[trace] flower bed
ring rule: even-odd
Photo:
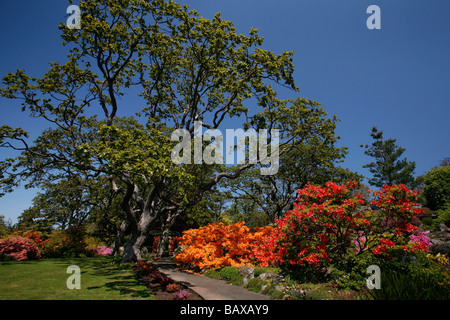
[[[202,297],[182,284],[176,282],[162,273],[151,263],[143,261],[140,261],[132,267],[133,270],[140,281],[151,290],[153,294],[155,294],[157,300],[204,300]]]

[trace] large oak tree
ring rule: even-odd
[[[0,127],[0,146],[14,149],[21,153],[14,159],[5,159],[0,163],[2,191],[8,192],[21,181],[27,181],[28,186],[38,186],[42,183],[57,182],[80,174],[89,179],[101,177],[109,181],[111,192],[121,197],[121,207],[127,220],[130,232],[122,261],[134,261],[141,258],[141,249],[153,224],[162,217],[173,217],[185,212],[201,200],[203,194],[225,179],[235,179],[248,169],[263,166],[260,159],[255,163],[246,163],[238,166],[174,164],[170,156],[175,143],[171,141],[171,133],[176,129],[184,129],[194,136],[194,122],[199,121],[206,129],[221,129],[230,118],[239,117],[245,119],[244,128],[280,130],[280,154],[286,153],[298,146],[329,137],[336,119],[328,119],[319,104],[306,98],[284,99],[277,96],[276,86],[282,86],[298,92],[293,77],[292,51],[278,54],[262,49],[263,39],[254,28],[246,35],[237,33],[232,23],[221,18],[219,13],[212,20],[201,17],[196,11],[172,1],[116,0],[80,1],[81,29],[70,29],[62,23],[59,28],[68,52],[66,63],[52,62],[48,71],[40,79],[29,75],[23,69],[8,73],[3,79],[2,97],[22,102],[23,114],[46,120],[50,127],[31,143],[24,128]],[[139,95],[141,103],[139,115],[119,118],[118,113],[130,109],[126,97],[132,94]]]

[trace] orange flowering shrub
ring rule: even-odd
[[[251,264],[252,250],[251,244],[257,239],[258,235],[255,235],[245,224],[245,222],[239,222],[230,226],[220,222],[196,229],[191,229],[183,232],[183,235],[180,239],[179,246],[182,250],[175,256],[175,260],[184,264],[201,269],[206,268],[218,268],[228,266],[232,266],[239,267]]]

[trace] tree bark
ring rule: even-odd
[[[136,231],[132,231],[130,235],[129,239],[124,249],[124,250],[121,263],[130,262],[135,262],[139,260],[141,260],[140,250],[135,249],[135,244],[138,237],[138,235]]]
[[[152,213],[153,211],[144,211],[141,216],[139,220],[135,219],[134,221],[138,221],[138,225],[133,227],[128,241],[125,247],[122,259],[122,263],[127,262],[135,262],[143,259],[142,258],[141,251],[143,246],[147,240],[151,224],[155,221],[158,216],[158,212]]]
[[[174,214],[169,213],[167,217],[164,225],[162,234],[158,245],[157,254],[158,257],[162,257],[165,251],[169,249],[169,245],[170,245],[169,241],[169,237],[170,231],[179,213],[178,212]]]
[[[119,254],[121,244],[123,240],[123,238],[126,233],[128,225],[126,218],[125,220],[123,220],[118,231],[117,232],[114,242],[113,248],[111,254],[111,256],[115,256]]]

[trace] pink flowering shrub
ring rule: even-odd
[[[0,239],[0,255],[12,256],[15,259],[19,261],[33,259],[40,259],[41,257],[40,252],[36,244],[33,240],[23,237],[17,236],[13,236],[5,239]]]
[[[411,242],[416,243],[422,243],[428,246],[432,246],[433,244],[428,236],[427,237],[428,232],[420,232],[415,235],[411,235],[410,240]]]
[[[111,254],[112,250],[112,249],[105,246],[97,246],[95,249],[96,254],[99,255],[107,256]]]
[[[175,299],[178,300],[187,300],[188,296],[190,295],[188,291],[183,289],[183,290],[178,291],[173,294]]]

